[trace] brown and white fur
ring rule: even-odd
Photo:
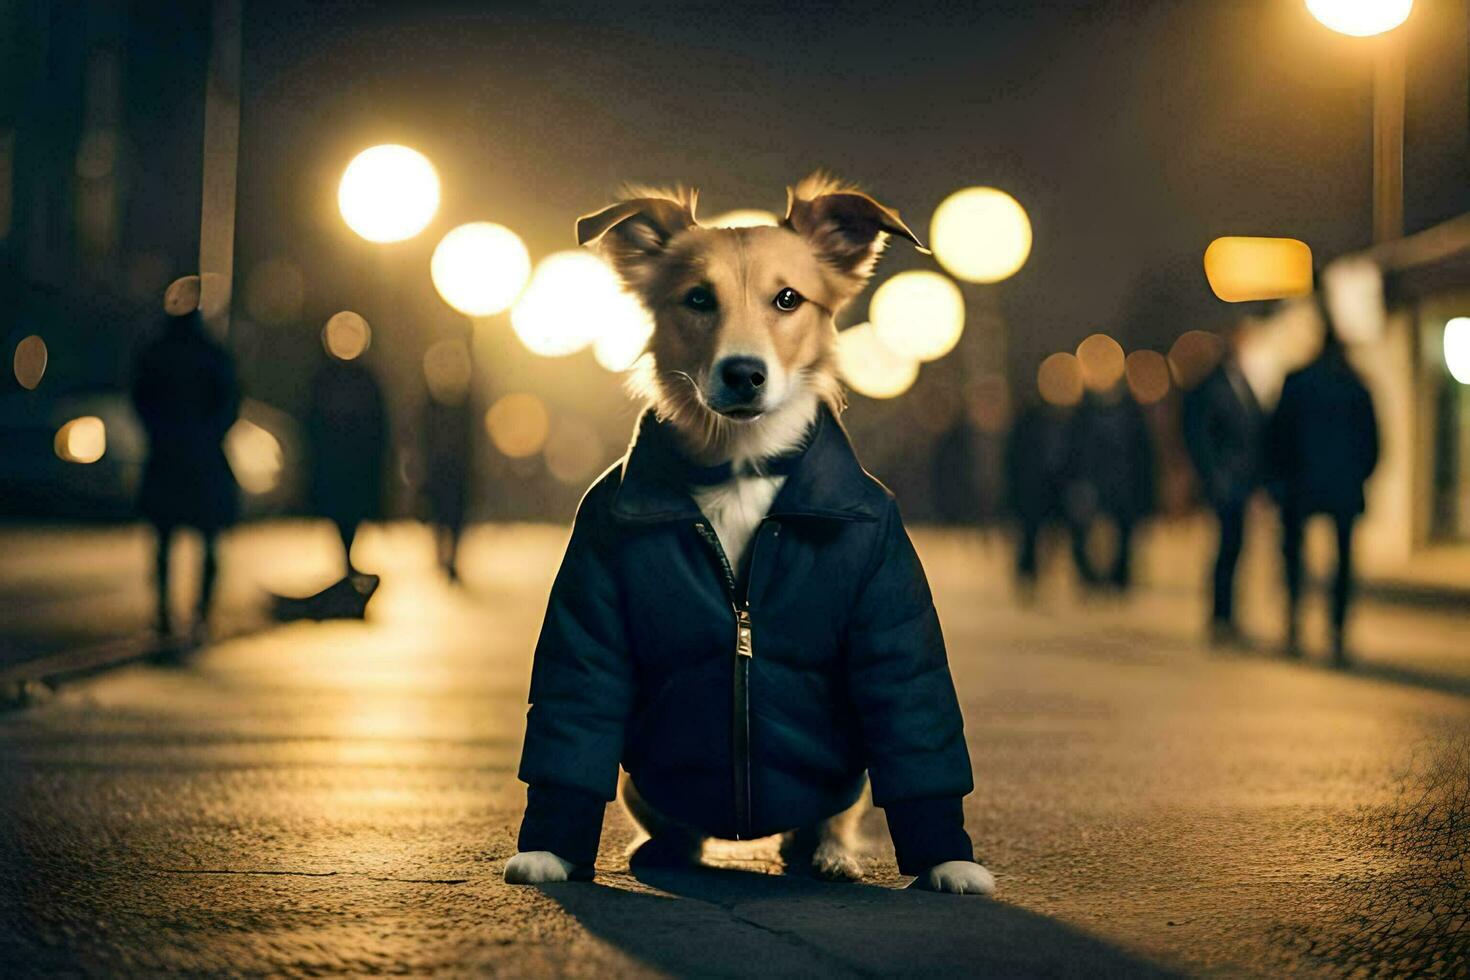
[[[694,191],[634,191],[628,199],[578,221],[578,244],[595,244],[653,315],[655,326],[647,354],[631,381],[632,389],[680,434],[687,455],[706,466],[732,462],[732,478],[723,484],[689,488],[738,571],[753,533],[767,513],[785,478],[761,472],[760,461],[800,448],[823,402],[840,414],[843,396],[835,362],[835,314],[865,287],[889,234],[920,244],[896,213],[851,187],[817,173],[788,191],[788,213],[779,227],[709,229],[696,223]],[[789,865],[799,862],[821,878],[856,881],[863,873],[856,855],[856,831],[865,801],[849,810],[783,836],[783,850]],[[626,810],[645,835],[638,855],[656,851],[660,860],[697,860],[704,840],[696,830],[676,824],[653,809],[625,775],[619,791]],[[571,870],[557,857],[518,854],[507,869],[507,880],[558,880]],[[990,887],[962,868],[961,881],[944,865],[931,871],[929,885],[940,891],[988,891]],[[972,868],[988,879],[989,872],[967,862],[950,862]]]

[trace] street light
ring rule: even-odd
[[[838,333],[836,352],[840,373],[847,384],[860,394],[876,399],[886,399],[896,397],[909,389],[917,378],[920,366],[918,360],[893,351],[881,341],[871,323],[861,323]]]
[[[1443,352],[1446,366],[1456,381],[1463,385],[1470,385],[1470,317],[1455,317],[1446,323],[1443,335]]]
[[[1365,37],[1384,33],[1401,25],[1409,16],[1414,0],[1306,0],[1307,9],[1318,21],[1337,32],[1356,37]]]
[[[436,247],[431,260],[431,278],[442,299],[457,311],[472,317],[490,316],[509,308],[526,284],[531,266],[529,255],[521,238],[505,226],[489,222],[475,222],[457,227],[446,234]]]
[[[980,283],[997,283],[1016,273],[1026,262],[1032,246],[1032,228],[1024,208],[1009,194],[992,187],[971,187],[953,193],[938,206],[931,221],[931,245],[936,258],[949,273],[964,281]]]
[[[922,361],[931,361],[948,354],[958,342],[964,326],[965,314],[964,298],[956,284],[944,275],[928,270],[913,270],[899,273],[882,284],[873,294],[869,308],[869,317],[878,338],[891,351]]]
[[[539,356],[556,357],[574,354],[600,338],[610,338],[601,359],[614,364],[622,358],[612,355],[632,352],[624,368],[637,356],[653,327],[640,303],[624,290],[611,266],[587,250],[569,250],[548,255],[537,264],[531,280],[511,311],[511,327],[525,347]]]
[[[1404,52],[1398,38],[1386,38],[1377,43],[1375,51],[1373,94],[1373,236],[1375,243],[1398,239],[1403,235],[1403,151],[1405,76]],[[1306,7],[1317,20],[1334,31],[1355,37],[1368,37],[1392,31],[1405,22],[1412,9],[1412,0],[1306,0]]]
[[[391,243],[411,238],[424,229],[437,211],[440,195],[439,179],[430,161],[420,153],[408,147],[394,144],[384,144],[362,151],[350,162],[341,179],[338,194],[339,209],[349,227],[366,240],[377,243]]]

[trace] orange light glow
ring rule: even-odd
[[[1123,378],[1125,371],[1125,356],[1122,346],[1106,334],[1090,335],[1080,343],[1076,351],[1076,356],[1085,388],[1095,392],[1109,391]]]
[[[1174,382],[1182,389],[1192,388],[1205,378],[1215,367],[1223,355],[1225,346],[1224,340],[1218,335],[1207,331],[1191,330],[1181,335],[1170,348],[1167,359]]]
[[[84,416],[69,421],[58,430],[54,442],[54,448],[57,456],[64,461],[82,464],[94,463],[103,457],[106,450],[106,430],[103,421],[95,416]]]
[[[965,320],[964,298],[958,286],[946,276],[926,269],[900,272],[880,285],[874,293],[869,306],[870,321],[879,340],[892,352],[920,361],[930,361],[942,357],[955,347],[962,333]]]
[[[430,271],[433,284],[446,303],[466,316],[481,317],[497,314],[510,307],[525,286],[531,270],[529,254],[521,238],[509,228],[492,222],[476,222],[456,227],[444,236],[434,250]]]
[[[503,455],[513,458],[530,457],[541,451],[547,440],[550,424],[546,406],[535,395],[527,393],[512,393],[504,396],[495,402],[486,413],[485,425],[493,443]]]
[[[48,349],[43,339],[37,335],[30,335],[21,340],[14,351],[13,362],[13,371],[18,384],[26,390],[35,390],[43,378],[48,362]]]
[[[1411,12],[1414,0],[1306,0],[1306,7],[1318,21],[1336,32],[1356,37],[1367,37],[1387,32],[1403,24]]]
[[[164,302],[165,312],[171,316],[183,316],[194,312],[199,308],[202,288],[200,276],[186,276],[174,280],[165,291]]]
[[[1157,403],[1167,395],[1171,386],[1168,362],[1161,353],[1151,350],[1137,350],[1128,354],[1126,360],[1126,378],[1131,393],[1138,404],[1147,405]]]
[[[1045,359],[1038,369],[1037,384],[1039,393],[1046,403],[1062,407],[1076,406],[1081,400],[1084,390],[1083,372],[1077,358],[1070,353],[1058,352]]]
[[[366,320],[357,313],[350,311],[342,311],[332,316],[323,327],[322,341],[325,348],[332,356],[344,361],[352,360],[360,356],[368,349],[371,339],[371,330]]]
[[[1211,242],[1204,255],[1205,274],[1215,295],[1224,302],[1241,302],[1296,297],[1311,293],[1313,284],[1311,248],[1297,239],[1253,237],[1221,237]]]
[[[757,209],[735,209],[709,220],[699,222],[704,226],[714,228],[741,228],[771,226],[779,226],[780,220],[774,213]]]

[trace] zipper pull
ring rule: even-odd
[[[747,609],[738,609],[737,614],[737,635],[736,652],[739,657],[753,657],[753,629],[750,615]]]

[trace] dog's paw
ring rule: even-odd
[[[923,890],[954,894],[973,894],[989,896],[995,892],[995,880],[993,874],[980,864],[969,861],[951,861],[941,863],[918,876],[908,887]]]
[[[837,841],[823,841],[815,849],[810,860],[810,869],[813,876],[823,880],[837,882],[853,882],[861,880],[863,876],[863,868],[856,856],[846,847]]]
[[[504,870],[504,879],[506,883],[514,885],[559,882],[568,880],[575,868],[573,864],[548,851],[519,852],[508,860]]]

